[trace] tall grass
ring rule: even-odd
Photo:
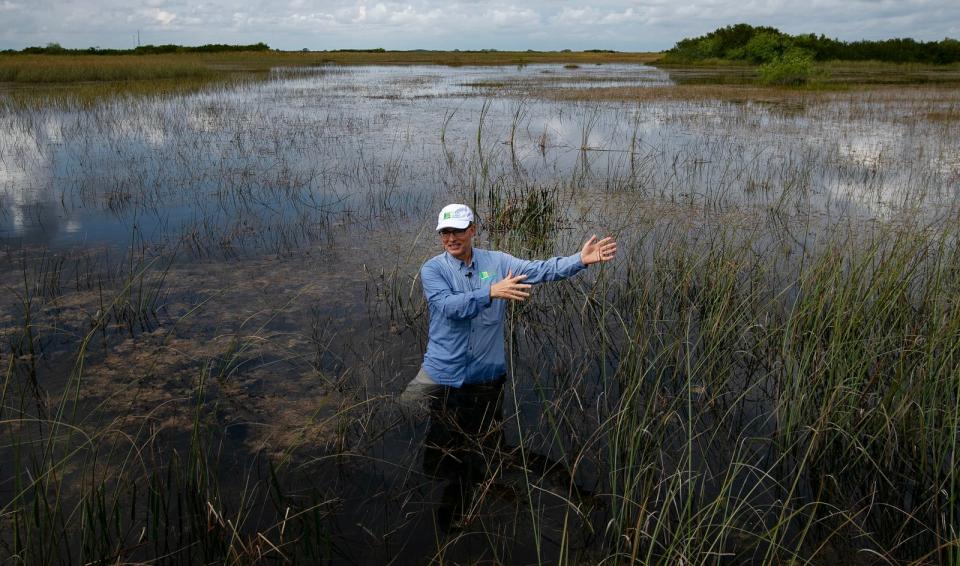
[[[950,507],[957,479],[951,463],[956,449],[956,353],[958,314],[949,298],[958,283],[953,268],[955,234],[923,236],[881,232],[882,242],[831,241],[783,288],[757,287],[772,267],[722,243],[691,251],[676,243],[669,246],[670,264],[657,263],[624,281],[625,288],[645,299],[630,313],[615,302],[609,307],[630,337],[615,376],[622,389],[611,419],[610,485],[616,494],[614,512],[619,553],[644,561],[703,561],[716,552],[767,563],[817,559],[866,549],[897,560],[945,558],[957,544],[955,507]]]
[[[0,57],[0,81],[16,83],[66,83],[90,81],[132,81],[150,79],[186,79],[209,78],[215,73],[199,61],[170,56],[125,56],[111,57],[81,56],[61,57],[39,56]]]

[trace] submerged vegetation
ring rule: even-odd
[[[121,99],[105,105],[4,106],[0,118],[0,223],[6,269],[0,274],[0,437],[0,558],[9,563],[437,563],[833,563],[841,561],[956,564],[960,556],[960,300],[958,94],[937,86],[820,92],[735,86],[621,86],[623,77],[590,77],[587,68],[495,69],[466,87],[454,68],[435,72],[312,67],[190,97]],[[428,425],[401,411],[392,400],[419,365],[428,320],[416,268],[438,250],[428,223],[446,201],[474,205],[487,243],[525,258],[571,252],[593,231],[617,236],[619,259],[561,284],[537,287],[532,301],[510,308],[503,450],[461,447],[472,465],[462,478],[427,468]],[[521,86],[557,76],[561,85],[546,101]],[[627,88],[636,95],[594,103],[595,90]],[[240,65],[246,55],[230,53],[205,61]],[[569,99],[575,76],[589,85]],[[456,514],[444,507],[453,486]]]

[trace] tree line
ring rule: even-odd
[[[759,64],[770,63],[788,56],[806,56],[816,61],[845,60],[859,61],[868,60],[902,63],[921,63],[946,64],[960,61],[960,41],[948,38],[939,41],[921,42],[908,37],[874,41],[863,40],[848,42],[813,34],[789,35],[773,27],[757,26],[741,23],[720,28],[702,36],[680,40],[674,47],[666,52],[666,60],[679,62],[712,59],[743,61]]]
[[[70,49],[62,47],[59,43],[50,43],[42,47],[37,46],[25,48],[19,51],[13,50],[6,50],[2,53],[9,53],[59,55],[127,55],[131,54],[142,55],[180,53],[204,53],[254,51],[269,51],[269,47],[266,43],[260,42],[255,44],[245,45],[210,44],[196,46],[183,46],[171,44],[157,45],[145,45],[130,49],[101,49],[97,47],[91,47],[83,49]]]

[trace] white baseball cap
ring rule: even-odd
[[[474,214],[468,206],[461,204],[449,204],[440,211],[438,218],[438,223],[436,229],[438,231],[444,228],[466,229],[474,219]]]

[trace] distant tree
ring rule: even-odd
[[[19,52],[25,54],[48,54],[52,55],[71,54],[111,55],[130,54],[149,54],[172,53],[243,51],[269,51],[269,46],[263,42],[247,45],[210,44],[198,46],[181,46],[173,44],[161,45],[149,45],[139,46],[133,49],[101,49],[97,47],[90,47],[82,49],[65,49],[58,43],[52,42],[43,47],[27,47]]]
[[[770,62],[783,55],[792,45],[792,40],[788,35],[764,31],[754,35],[742,48],[743,52],[741,57],[727,57],[730,58],[745,59],[758,64]]]
[[[944,64],[953,62],[960,61],[960,41],[954,39],[946,38],[940,42],[939,41],[935,51],[934,58],[936,63]]]
[[[844,42],[821,35],[803,34],[792,36],[771,27],[755,27],[748,24],[736,24],[717,29],[702,36],[680,40],[666,54],[666,61],[693,61],[709,59],[738,60],[761,64],[782,60],[785,54],[794,48],[799,48],[816,61],[839,60],[872,60],[896,62],[951,63],[960,61],[960,42],[954,39],[947,38],[939,42],[919,42],[910,38],[899,38],[877,41],[866,41]]]

